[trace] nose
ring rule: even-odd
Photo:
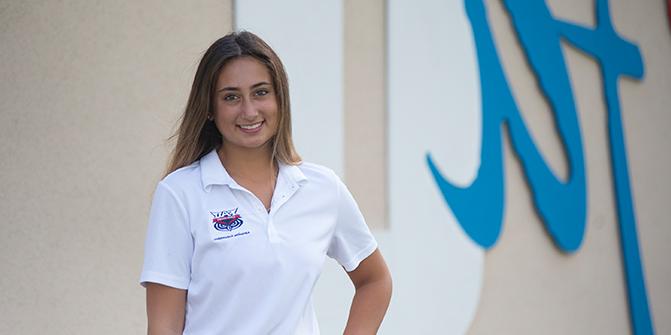
[[[257,108],[252,101],[250,101],[247,99],[243,99],[243,101],[241,105],[242,110],[241,111],[241,115],[244,120],[250,121],[254,121],[256,120],[259,113]]]

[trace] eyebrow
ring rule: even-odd
[[[225,87],[221,89],[216,92],[229,91],[237,91],[240,89],[237,87]],[[260,82],[255,84],[250,87],[252,89],[256,88],[260,86],[268,85],[272,85],[270,83],[266,82]]]

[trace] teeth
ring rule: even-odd
[[[257,128],[261,125],[262,122],[259,122],[254,124],[248,125],[240,125],[240,127],[244,129],[249,130]]]

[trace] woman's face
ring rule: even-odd
[[[262,148],[270,143],[270,139],[277,133],[279,115],[276,96],[272,83],[271,75],[265,65],[251,57],[239,57],[229,61],[221,71],[216,84],[215,101],[214,105],[215,109],[213,117],[217,128],[222,136],[225,147],[233,147],[249,149]]]

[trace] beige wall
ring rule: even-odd
[[[33,1],[0,4],[0,153],[3,157],[0,179],[0,267],[4,273],[0,278],[0,334],[77,333],[141,334],[145,328],[144,291],[137,286],[150,195],[164,165],[168,147],[163,144],[185,102],[195,66],[204,48],[232,27],[231,1],[113,3],[80,1],[63,4]],[[583,132],[588,179],[588,226],[583,248],[576,254],[564,255],[553,246],[535,213],[518,162],[506,144],[506,219],[499,245],[487,253],[481,302],[470,334],[555,334],[576,333],[627,334],[629,329],[609,161],[604,107],[598,70],[593,60],[567,46],[564,51],[570,68]],[[640,45],[647,74],[642,82],[621,80],[620,89],[633,192],[651,307],[658,333],[671,333],[670,243],[671,191],[669,137],[664,132],[671,127],[671,35],[662,2],[611,1],[613,23],[621,34]],[[384,180],[371,179],[370,171],[385,166],[384,129],[375,129],[374,142],[363,148],[356,140],[366,129],[357,128],[358,113],[367,120],[384,120],[383,41],[384,3],[345,1],[346,179],[374,226],[385,225]],[[538,91],[499,0],[486,1],[490,20],[515,98],[544,154],[560,175],[567,172],[545,101]],[[592,2],[548,0],[556,15],[586,23],[593,22]]]
[[[0,181],[0,219],[2,230],[0,237],[0,334],[142,334],[145,327],[144,292],[137,283],[141,264],[149,201],[164,166],[167,150],[164,142],[185,102],[198,58],[207,46],[231,28],[230,1],[157,1],[123,2],[72,1],[66,3],[47,1],[13,1],[0,4],[0,153],[2,157]]]
[[[381,229],[388,228],[387,189],[387,146],[385,91],[386,50],[385,27],[385,8],[383,0],[368,1],[346,0],[344,4],[345,37],[344,50],[345,57],[344,116],[345,146],[344,144],[345,178],[348,186],[366,215],[367,223],[373,228]]]

